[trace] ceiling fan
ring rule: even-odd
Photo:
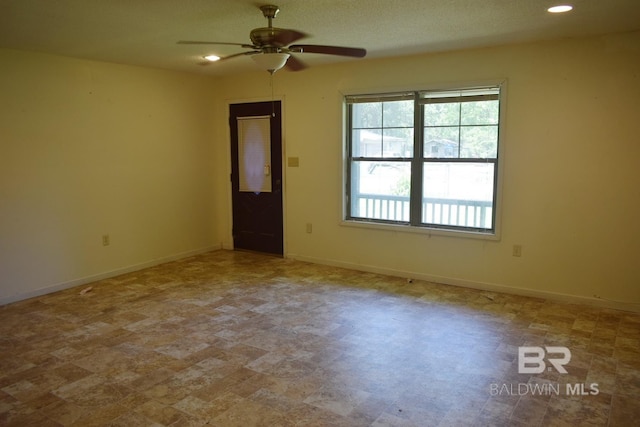
[[[291,54],[296,53],[316,53],[361,58],[366,55],[366,50],[362,48],[320,45],[290,44],[308,36],[306,34],[297,30],[277,28],[271,25],[279,10],[278,6],[272,5],[264,5],[259,7],[268,22],[268,26],[254,29],[250,32],[251,44],[202,41],[178,41],[177,44],[206,45],[230,45],[239,46],[246,49],[250,49],[249,51],[233,54],[219,59],[226,60],[236,57],[250,55],[259,66],[272,74],[284,66],[291,71],[299,71],[308,67],[305,63]]]

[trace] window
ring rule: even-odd
[[[346,220],[397,224],[409,226],[495,234],[500,116],[500,86],[487,87],[437,91],[422,91],[377,95],[355,95],[346,97],[347,113]]]

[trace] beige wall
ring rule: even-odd
[[[0,49],[0,302],[7,302],[133,268],[220,245],[213,226],[213,173],[211,80],[192,75]],[[110,234],[111,245],[102,247],[102,234]]]
[[[367,59],[330,66],[318,66],[300,73],[278,72],[273,80],[276,97],[284,99],[284,155],[300,157],[300,168],[285,168],[285,250],[288,257],[451,283],[537,295],[553,295],[588,301],[594,296],[637,304],[610,303],[618,307],[640,311],[640,283],[637,257],[640,253],[640,33],[636,33],[381,60]],[[232,248],[227,103],[271,99],[269,74],[260,72],[216,79],[191,75],[6,50],[0,52],[0,303],[6,302],[209,248]],[[344,93],[430,88],[434,85],[507,79],[506,119],[501,241],[488,241],[347,227],[340,224],[342,184],[342,97]],[[524,246],[521,259],[510,256],[513,244]],[[101,235],[109,233],[112,245],[103,248]],[[313,234],[305,232],[305,223],[313,223]]]
[[[275,93],[284,99],[286,156],[300,157],[300,168],[286,168],[286,252],[292,258],[492,289],[503,289],[526,294],[568,296],[590,299],[595,295],[614,301],[636,301],[636,305],[608,302],[618,307],[640,310],[640,220],[640,33],[636,33],[381,60],[362,60],[336,66],[318,67],[299,73],[278,72],[274,77]],[[435,85],[507,79],[504,170],[501,238],[498,242],[347,227],[340,225],[342,168],[342,93],[373,92],[402,88],[425,89]],[[222,79],[218,109],[230,100],[270,98],[268,73]],[[217,140],[226,145],[225,115],[217,115]],[[514,243],[524,246],[521,259],[511,256]],[[228,173],[228,162],[219,165],[220,179]],[[305,223],[313,223],[313,234],[306,234]],[[226,245],[230,245],[227,218]],[[229,199],[223,194],[219,206]],[[226,207],[219,215],[229,214]]]

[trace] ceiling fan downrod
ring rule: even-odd
[[[276,16],[279,11],[279,7],[275,5],[262,5],[264,6],[260,6],[260,10],[263,12],[263,16],[268,19],[268,27],[272,29],[272,21]]]

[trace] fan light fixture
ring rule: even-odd
[[[220,60],[220,57],[216,55],[210,54],[212,55],[207,55],[203,57],[204,59],[208,61],[213,62]]]
[[[287,53],[263,53],[250,56],[260,68],[267,71],[272,74],[283,67],[286,63],[290,55]]]

